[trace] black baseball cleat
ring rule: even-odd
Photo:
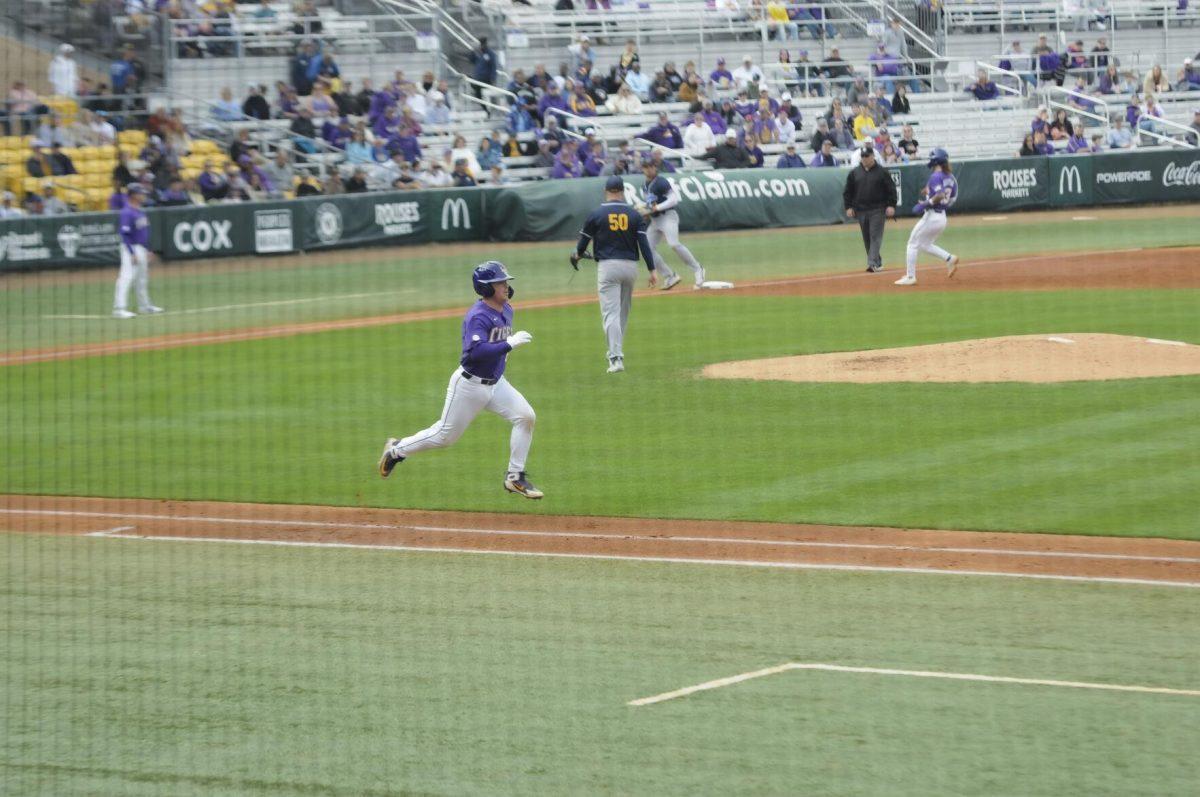
[[[404,461],[404,457],[391,454],[392,447],[398,442],[398,438],[389,438],[378,463],[378,470],[381,477],[387,478],[397,464]]]
[[[877,273],[883,270],[881,265],[879,266],[869,266],[866,268],[866,272],[871,273]]]
[[[541,499],[544,493],[531,483],[528,479],[525,472],[509,473],[505,477],[504,489],[510,492],[520,494],[529,499]]]

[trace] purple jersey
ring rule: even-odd
[[[512,348],[505,340],[512,334],[513,308],[505,302],[503,312],[498,312],[481,299],[471,307],[464,318],[462,328],[462,356],[459,362],[469,374],[484,379],[499,379],[504,373],[507,354]]]
[[[146,214],[141,208],[136,208],[131,205],[127,205],[120,210],[119,221],[119,233],[123,243],[131,252],[136,244],[148,249],[149,243],[149,222]]]
[[[930,177],[927,183],[927,193],[925,203],[929,209],[944,210],[953,205],[957,197],[957,182],[954,176],[938,169]]]

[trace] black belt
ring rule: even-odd
[[[476,375],[471,374],[464,369],[461,373],[463,378],[469,381],[477,381],[485,386],[490,385],[495,385],[498,381],[498,379],[487,379],[475,376]]]

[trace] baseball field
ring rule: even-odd
[[[592,264],[573,277],[564,242],[358,250],[302,256],[155,265],[150,288],[164,315],[110,319],[113,272],[54,272],[0,277],[0,398],[4,403],[0,535],[0,794],[1194,794],[1200,771],[1200,205],[1173,206],[953,218],[939,244],[963,257],[957,276],[925,258],[916,287],[897,287],[910,220],[887,225],[884,274],[866,274],[857,227],[684,234],[711,279],[733,281],[734,290],[638,292],[630,320],[624,374],[607,374]],[[484,413],[452,448],[413,456],[384,481],[375,468],[385,437],[407,435],[436,421],[460,350],[460,319],[472,300],[470,269],[495,257],[516,276],[515,325],[534,340],[509,356],[507,376],[538,412],[528,474],[547,497],[531,502],[503,490],[509,424]]]

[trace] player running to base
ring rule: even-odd
[[[948,208],[953,205],[957,197],[957,182],[952,173],[947,150],[935,147],[930,154],[929,167],[934,169],[921,195],[925,198],[913,208],[913,213],[924,213],[912,230],[907,246],[906,275],[895,282],[896,285],[907,286],[916,284],[916,264],[920,251],[926,251],[946,262],[949,277],[954,277],[960,258],[935,245],[935,241],[945,229],[947,224],[946,213]]]
[[[462,326],[462,357],[450,379],[442,415],[432,426],[403,439],[389,438],[378,463],[379,474],[386,478],[397,464],[416,453],[449,446],[458,440],[479,413],[485,410],[499,415],[511,423],[510,458],[503,486],[505,490],[533,499],[542,499],[543,493],[530,482],[524,469],[531,444],[536,417],[531,405],[504,377],[507,353],[532,341],[529,331],[512,332],[513,308],[507,301],[515,293],[508,283],[512,279],[501,262],[488,261],[475,268],[472,277],[473,288],[481,298],[466,313]]]
[[[657,283],[653,253],[648,237],[645,220],[624,201],[624,183],[620,176],[610,176],[605,185],[605,200],[585,221],[575,250],[570,257],[570,262],[576,269],[589,244],[593,244],[593,256],[598,262],[598,288],[603,328],[607,339],[608,374],[624,371],[623,340],[631,306],[633,289],[636,282],[639,252],[649,268],[649,285],[653,288]]]
[[[155,314],[163,312],[162,308],[155,306],[151,301],[148,290],[149,246],[150,227],[147,215],[141,206],[145,191],[139,184],[129,188],[128,203],[119,213],[120,267],[115,289],[112,317],[120,319],[134,318],[136,314],[127,309],[127,300],[130,287],[134,286],[140,314]]]
[[[646,180],[643,190],[643,197],[650,220],[648,232],[649,244],[655,258],[654,266],[664,277],[663,290],[669,290],[681,281],[681,277],[670,268],[662,256],[657,253],[657,246],[663,239],[694,272],[695,281],[694,288],[700,290],[705,280],[705,270],[688,248],[679,241],[679,214],[674,208],[680,203],[679,195],[667,178],[659,175],[657,166],[650,160],[643,162],[642,169]]]

